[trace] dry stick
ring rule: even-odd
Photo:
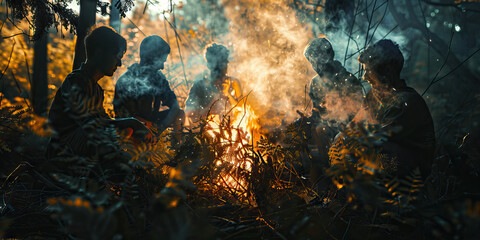
[[[182,56],[180,47],[179,42],[179,38],[180,38],[178,34],[175,26],[170,22],[166,19],[165,14],[164,16],[164,20],[168,22],[172,29],[174,30],[176,42],[179,54],[180,59],[182,64],[182,67],[184,75],[184,80],[188,90],[189,86],[188,82],[185,70],[184,62]],[[175,20],[175,17],[174,18]]]
[[[12,78],[13,78],[16,84],[16,86],[19,92],[22,93],[23,91],[20,86],[13,72],[14,71],[10,69],[11,71]],[[26,98],[23,98],[24,102],[29,109],[31,109],[31,108],[27,101],[26,102]],[[29,98],[28,92],[26,93],[28,98]]]
[[[15,24],[13,20],[7,17],[8,21],[17,29],[23,33],[17,34],[15,35],[19,35],[22,34],[28,36],[29,38],[29,40],[32,36],[26,33],[25,32],[24,30],[20,28]],[[30,26],[34,26],[33,25],[28,18],[25,18],[25,19],[29,24]],[[6,37],[9,38],[14,36],[9,36],[11,37]]]
[[[434,83],[435,83],[441,80],[446,77],[450,74],[456,70],[468,60],[472,57],[477,53],[480,51],[480,48],[475,51],[475,52],[470,55],[463,61],[455,67],[449,72],[435,81]]]
[[[370,27],[373,19],[373,15],[374,15],[376,9],[375,9],[377,1],[378,0],[375,0],[373,6],[372,12],[370,18],[368,18],[368,8],[366,9],[367,17],[368,21],[369,19],[367,30],[364,46],[365,49],[368,43],[369,34],[371,29]]]
[[[129,17],[125,17],[130,21],[130,23],[134,25],[134,27],[138,29],[145,37],[147,35],[132,21]]]
[[[447,51],[447,56],[446,56],[442,65],[437,72],[434,77],[431,81],[427,87],[421,95],[422,97],[429,89],[436,81],[435,81],[439,74],[443,69],[447,62],[450,55],[451,47],[453,39],[454,33],[453,27],[451,33],[451,37],[450,39]]]
[[[0,33],[3,29],[3,27],[6,21],[7,21],[7,17],[6,16],[2,23],[0,27]]]
[[[27,72],[28,80],[30,84],[32,83],[32,79],[31,78],[29,65],[27,57],[27,53],[26,52],[25,47],[22,41],[20,41],[21,48],[24,55],[24,59]]]
[[[2,80],[4,75],[5,75],[6,72],[9,67],[10,61],[11,63],[11,57],[12,59],[14,48],[16,43],[15,39],[14,41],[11,52],[10,53],[9,58],[7,64],[7,65],[2,73],[0,77],[0,81]],[[2,92],[4,92],[5,85],[5,81],[2,81]],[[1,94],[0,97],[0,105],[1,107],[1,103],[3,99],[3,95],[5,94]]]
[[[347,234],[349,230],[351,222],[351,217],[348,222],[348,224],[344,234],[342,238],[342,240],[343,240],[347,239]]]
[[[165,33],[166,37],[167,43],[170,47],[169,35],[168,37],[168,31],[166,23],[166,21],[164,21],[163,20]],[[167,71],[168,76],[170,73],[169,69],[171,68],[169,67],[166,69]],[[179,84],[175,86],[174,89],[175,89],[181,84]],[[164,17],[165,19],[165,16]]]
[[[246,104],[248,97],[253,90],[251,90],[246,96],[241,98],[239,102],[238,100],[237,102],[230,110],[227,114],[231,112],[238,104],[238,103],[244,99],[245,99],[244,102],[244,114],[243,114],[241,119],[240,120],[238,126],[237,124],[237,129],[239,129],[241,123],[246,115]]]
[[[380,25],[383,21],[386,15],[388,9],[389,3],[388,5],[389,1],[390,0],[386,0],[382,5],[381,3],[381,6],[385,4],[386,2],[386,5],[384,13],[382,17],[379,21],[374,30],[370,38],[369,43],[372,42],[374,35]]]
[[[347,57],[350,41],[350,40],[352,37],[353,29],[356,21],[356,17],[358,13],[358,11],[360,4],[357,4],[357,8],[356,6],[354,16],[353,22],[350,29],[349,37],[348,39],[346,48],[345,53],[343,66],[347,65],[346,64]]]
[[[394,27],[381,38],[382,40],[386,38],[389,34],[395,30],[399,25],[398,24]]]
[[[145,14],[147,7],[147,6],[150,1],[148,0],[145,2],[144,10],[143,8],[143,13],[141,14]]]
[[[200,53],[191,45],[189,41],[186,41],[187,44],[191,49],[192,50],[198,55],[200,55]],[[169,2],[170,6],[170,10],[168,12],[172,13],[173,8],[173,4],[171,0]],[[170,25],[172,26],[172,24],[167,20],[166,19],[165,15],[164,15],[166,11],[163,11],[164,18],[169,24]],[[181,42],[182,40],[181,35],[176,32],[176,34],[180,39]],[[153,2],[150,1],[150,5],[151,4],[155,6],[159,6]],[[176,28],[177,27],[173,27],[175,31]]]
[[[422,15],[424,22],[425,31],[427,32],[427,69],[427,78],[431,77],[430,76],[430,55],[431,43],[431,39],[430,34],[431,34],[427,26],[427,24],[425,14],[422,6],[420,0],[418,0],[418,2]]]
[[[480,13],[480,10],[473,9],[469,9],[461,7],[464,4],[462,3],[457,4],[443,3],[439,3],[425,0],[421,0],[427,4],[428,4],[436,6],[449,7],[453,7],[463,12],[469,11],[472,12]],[[474,1],[470,1],[468,2],[472,2]]]

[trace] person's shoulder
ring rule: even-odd
[[[127,83],[131,78],[131,71],[127,70],[127,71],[120,75],[121,76],[117,79],[116,84],[117,85],[122,85]]]
[[[89,84],[89,78],[82,73],[82,71],[77,69],[68,74],[62,84],[62,87],[65,88],[70,88],[74,86],[76,86],[82,88],[87,88]]]
[[[409,103],[425,103],[424,99],[423,98],[414,88],[410,87],[405,87],[401,89],[398,94],[402,101]]]
[[[150,84],[158,88],[163,88],[168,87],[170,86],[168,81],[165,75],[160,71],[156,71],[156,72],[151,73],[149,80]]]
[[[321,78],[317,73],[313,78],[312,76],[311,83],[312,84],[318,84],[320,82]]]

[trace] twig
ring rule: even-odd
[[[398,24],[394,27],[381,38],[384,39],[392,32],[399,26]]]
[[[10,61],[11,63],[11,57],[12,59],[14,48],[16,43],[15,39],[14,42],[12,46],[12,47],[7,64],[5,68],[0,77],[0,81],[2,80],[4,75],[5,75],[6,72],[9,67]],[[5,85],[5,81],[2,81],[2,92],[6,92],[4,91]],[[1,107],[1,103],[3,99],[3,95],[5,94],[1,94],[0,97],[0,105]]]
[[[189,88],[189,85],[187,79],[184,63],[182,56],[180,47],[179,42],[179,38],[180,38],[178,34],[175,26],[170,22],[167,19],[164,14],[164,20],[167,21],[174,31],[175,35],[176,42],[179,54],[179,55],[181,62],[183,71],[185,84],[186,84],[187,88]]]
[[[375,12],[375,8],[377,1],[378,0],[375,0],[373,4],[373,7],[372,12],[370,18],[368,18],[368,8],[366,9],[367,17],[368,21],[369,19],[367,30],[364,46],[364,48],[367,46],[368,42],[371,23],[373,19],[373,16]]]
[[[23,32],[19,33],[18,33],[8,36],[1,37],[4,39],[7,39],[15,37],[19,35],[27,35],[25,36],[31,37],[31,36]]]
[[[477,53],[480,51],[480,48],[478,49],[470,55],[463,61],[455,67],[449,72],[435,81],[435,83],[441,80],[446,77],[450,74],[456,70],[467,61]]]
[[[422,18],[423,16],[425,30],[427,34],[427,62],[427,78],[431,77],[430,76],[430,54],[431,42],[431,38],[430,36],[431,34],[427,26],[427,24],[425,14],[422,6],[420,0],[418,0],[418,2],[420,9],[422,13]]]
[[[357,15],[360,4],[357,4],[357,7],[355,8],[354,17],[350,30],[349,37],[347,41],[347,44],[345,52],[344,61],[343,66],[347,65],[346,64],[347,57],[350,41],[352,38],[353,29],[356,21],[356,15]]]
[[[460,3],[462,4],[448,3],[439,3],[425,0],[421,0],[424,2],[431,5],[445,7],[453,7],[463,12],[464,10],[465,12],[468,11],[473,12],[480,13],[480,10],[464,8],[460,7],[464,4],[468,3],[469,2]],[[471,2],[473,5],[473,1],[468,1]]]
[[[348,224],[344,234],[343,235],[342,240],[348,239],[347,238],[347,234],[349,230],[351,222],[351,217],[348,222]]]
[[[20,86],[14,74],[13,70],[11,70],[11,73],[12,77],[14,80],[16,84],[17,88],[20,93],[24,92],[23,91]],[[31,109],[31,108],[27,101],[26,102],[26,98],[23,98],[24,102],[29,109]],[[28,98],[29,98],[28,93],[28,92],[26,93]]]
[[[134,25],[134,27],[138,29],[145,37],[147,35],[132,21],[129,17],[125,17],[130,21],[130,23]]]
[[[380,5],[383,6],[386,2],[386,5],[384,13],[375,28],[370,38],[369,42],[372,42],[374,35],[380,25],[383,21],[386,15],[388,9],[389,1],[390,0],[386,0],[383,4]]]
[[[452,41],[453,41],[454,32],[452,28],[451,35],[451,37],[449,43],[447,51],[447,56],[446,56],[442,65],[439,69],[436,74],[427,87],[421,95],[422,97],[429,89],[436,81],[436,79],[441,71],[442,71],[447,62],[450,55]]]

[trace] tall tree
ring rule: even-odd
[[[97,0],[80,0],[80,10],[79,23],[77,29],[77,38],[75,48],[75,53],[73,65],[73,69],[79,68],[82,62],[86,61],[86,56],[84,40],[85,36],[87,35],[90,28],[95,24],[96,20],[96,12]]]
[[[48,87],[48,63],[48,50],[47,46],[48,42],[48,32],[44,32],[40,36],[34,43],[33,75],[31,86],[31,90],[32,102],[34,112],[38,115],[45,115],[47,107]]]
[[[119,2],[119,0],[111,0],[111,9],[110,14],[109,25],[113,28],[119,33],[121,32],[121,17],[119,9],[117,7],[117,2]]]

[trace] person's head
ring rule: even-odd
[[[311,64],[315,71],[320,72],[324,67],[329,62],[333,61],[334,57],[334,52],[332,47],[329,41],[325,38],[317,38],[310,41],[305,48],[304,55]]]
[[[207,62],[207,66],[210,71],[215,74],[220,74],[217,76],[221,76],[226,75],[228,69],[229,57],[229,51],[225,46],[214,43],[207,46],[205,52],[205,57]]]
[[[404,62],[404,58],[397,44],[390,40],[380,40],[373,45],[366,48],[358,57],[359,62],[363,64],[365,71],[364,76],[364,80],[368,81],[372,86],[374,88],[390,88],[395,87],[400,79],[400,75]]]
[[[150,66],[156,69],[164,69],[164,65],[171,50],[171,49],[167,42],[158,35],[152,35],[143,39],[140,46],[140,64],[146,66]]]
[[[126,40],[120,35],[112,28],[107,26],[102,26],[93,29],[85,38],[85,45],[87,60],[95,63],[103,74],[111,77],[118,67],[122,65],[121,60],[126,50]]]

